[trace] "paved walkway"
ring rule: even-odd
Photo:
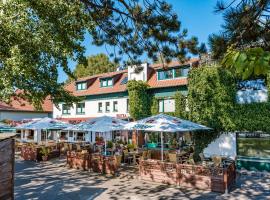
[[[70,169],[64,166],[65,164],[65,160],[55,160],[45,164],[28,161],[16,160],[15,171],[16,169],[15,180],[15,199],[18,200],[35,199],[46,200],[91,200],[91,199],[102,200],[110,199],[115,200],[127,199],[134,200],[144,200],[148,199],[152,200],[179,199],[183,200],[190,199],[198,200],[201,199],[230,199],[234,200],[257,199],[259,200],[270,199],[270,179],[253,176],[243,176],[238,180],[237,185],[238,188],[235,189],[227,196],[216,193],[191,189],[187,189],[141,181],[136,176],[136,171],[132,171],[135,169],[130,169],[123,173],[118,177],[107,177],[95,173]]]

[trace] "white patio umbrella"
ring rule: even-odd
[[[72,126],[72,125],[66,122],[61,121],[56,119],[45,117],[46,118],[41,118],[33,119],[32,121],[18,125],[18,126],[14,128],[19,129],[23,129],[40,130],[46,130],[46,142],[47,140],[48,134],[48,130],[61,130],[69,127]]]
[[[108,116],[101,116],[103,117],[99,117],[92,119],[91,119],[85,122],[82,122],[78,124],[65,129],[66,130],[76,131],[101,132],[105,133],[118,130],[124,130],[124,126],[129,122],[123,120]],[[105,138],[105,155],[106,153],[106,136]]]
[[[10,126],[10,125],[2,123],[0,123],[0,133],[5,132],[14,132],[15,128]]]
[[[134,122],[128,123],[125,127],[126,130],[140,130],[152,132],[160,132],[161,134],[161,159],[163,162],[163,133],[166,132],[174,132],[172,133],[179,132],[195,131],[202,130],[211,130],[210,128],[206,127],[206,126],[191,122],[192,121],[185,120],[175,117],[170,116],[165,114],[159,114],[154,116],[153,116]]]

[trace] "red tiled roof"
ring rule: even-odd
[[[74,82],[72,82],[66,86],[66,89],[69,91],[73,93],[73,95],[77,96],[94,95],[112,93],[119,92],[123,92],[127,89],[125,84],[121,84],[121,82],[126,76],[127,78],[127,71],[125,70],[126,71],[117,72],[116,74],[110,73],[112,75],[117,75],[120,77],[114,80],[116,80],[114,83],[113,87],[100,87],[100,81],[101,80],[97,79],[91,84],[87,90],[79,91],[77,91]],[[104,77],[102,76],[97,76],[100,77]],[[88,80],[87,78],[86,80]]]
[[[70,91],[73,95],[78,96],[95,95],[112,93],[123,92],[127,91],[127,89],[126,84],[121,84],[122,80],[128,76],[128,72],[127,70],[124,70],[120,71],[105,73],[87,77],[81,78],[74,82],[72,82],[67,85],[66,86],[66,90]],[[150,72],[150,74],[148,78],[148,85],[152,88],[172,87],[174,86],[187,85],[187,78],[182,78],[170,80],[164,80],[158,81],[157,78],[157,74],[156,76],[157,69],[163,68],[165,66],[162,64],[153,64],[149,66]],[[198,63],[199,59],[195,58],[194,58],[184,63],[182,63],[178,61],[173,61],[167,64],[165,67],[171,67],[182,66],[190,64]],[[115,81],[113,87],[100,87],[100,78],[105,78],[108,77],[115,77]],[[76,90],[76,87],[75,82],[80,82],[83,81],[88,81],[89,85],[87,90],[79,91]],[[88,80],[93,80],[91,81]]]
[[[20,99],[16,97],[17,98],[12,98],[12,99],[9,105],[5,103],[0,101],[0,110],[15,111],[20,111],[37,112],[52,112],[53,110],[53,105],[49,97],[45,99],[42,105],[43,110],[41,111],[37,111],[34,106],[25,100],[24,100],[20,98]]]

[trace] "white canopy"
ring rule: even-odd
[[[40,130],[44,129],[49,130],[61,130],[66,128],[72,126],[71,124],[54,119],[50,118],[45,117],[47,118],[43,118],[35,119],[33,121],[22,124],[17,126],[16,129],[25,129]]]
[[[128,123],[125,127],[126,130],[142,130],[152,132],[156,132],[154,131],[161,132],[185,132],[189,131],[206,130],[210,130],[210,128],[206,127],[206,126],[191,122],[192,121],[185,120],[175,117],[170,116],[165,114],[160,114],[153,116],[134,122]]]
[[[96,117],[98,118],[91,119],[85,122],[82,122],[76,125],[74,125],[65,129],[65,130],[78,131],[84,131],[103,132],[107,132],[119,130],[123,130],[125,125],[129,122],[123,120],[108,116],[103,116],[101,117]]]

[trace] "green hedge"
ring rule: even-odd
[[[231,115],[235,101],[236,87],[235,80],[233,76],[229,71],[219,67],[201,67],[192,69],[189,75],[188,95],[189,119],[195,122],[201,123],[214,129],[218,131],[231,130],[235,128]]]

